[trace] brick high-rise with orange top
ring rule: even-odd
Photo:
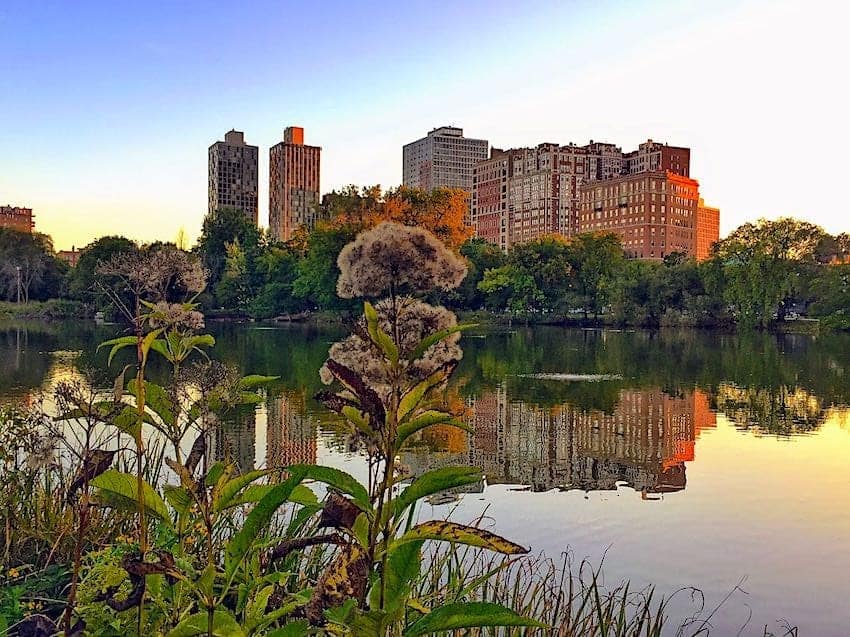
[[[296,229],[302,225],[312,229],[316,221],[320,199],[320,165],[321,147],[304,145],[304,129],[299,127],[288,127],[284,133],[284,141],[270,148],[269,179],[269,229],[275,240],[288,241]]]
[[[586,184],[580,188],[578,232],[610,232],[619,236],[627,257],[645,259],[661,259],[673,253],[680,253],[696,258],[698,240],[697,211],[699,199],[699,185],[697,181],[670,171],[638,173]]]

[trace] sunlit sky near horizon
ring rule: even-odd
[[[509,0],[370,2],[164,2],[130,3],[7,0],[0,4],[0,122],[0,203],[33,207],[37,230],[51,234],[57,248],[80,246],[104,234],[122,234],[141,241],[173,240],[182,226],[193,242],[206,211],[207,147],[231,128],[245,131],[246,141],[260,147],[260,222],[267,223],[268,151],[289,124],[305,126],[306,142],[322,146],[322,192],[349,184],[395,186],[401,181],[401,146],[437,126],[453,123],[501,148],[552,142],[612,141],[629,151],[648,138],[692,148],[691,173],[708,203],[721,207],[721,235],[756,217],[799,216],[833,232],[850,231],[850,207],[838,186],[847,181],[850,134],[846,81],[850,47],[845,30],[850,9],[840,2],[764,0],[749,2],[513,2]]]

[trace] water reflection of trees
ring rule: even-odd
[[[820,399],[802,388],[793,388],[786,386],[766,388],[742,388],[730,383],[721,383],[717,388],[714,398],[716,408],[737,426],[744,429],[754,429],[775,434],[791,434],[812,432],[826,420],[827,413]]]

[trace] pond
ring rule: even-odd
[[[575,560],[603,561],[606,583],[629,579],[638,587],[651,583],[666,595],[689,585],[700,588],[708,611],[723,602],[711,619],[712,634],[762,634],[765,628],[782,635],[785,620],[803,635],[850,635],[850,336],[842,334],[816,336],[623,331],[522,328],[475,330],[462,338],[464,357],[448,396],[474,428],[474,434],[438,429],[421,438],[402,459],[413,474],[447,464],[472,464],[484,470],[486,482],[433,500],[425,514],[468,522],[484,514],[487,527],[555,558],[568,549]],[[317,372],[330,345],[345,333],[336,327],[212,324],[218,343],[212,356],[237,365],[244,372],[281,376],[263,406],[216,433],[216,453],[236,460],[242,468],[308,462],[331,464],[365,477],[363,458],[347,451],[345,429],[311,398],[321,387]],[[105,353],[95,354],[96,343],[117,334],[115,326],[13,324],[0,326],[0,400],[33,401],[56,381],[105,364]],[[679,593],[670,611],[677,620],[699,607],[689,593]],[[109,374],[100,371],[96,381],[110,388]]]

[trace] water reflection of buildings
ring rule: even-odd
[[[592,490],[614,489],[618,483],[625,483],[645,494],[679,491],[686,486],[685,463],[694,459],[695,442],[701,431],[715,426],[715,419],[706,394],[698,390],[675,396],[659,390],[621,390],[616,408],[609,414],[595,410],[583,410],[566,404],[548,408],[510,400],[504,389],[484,392],[470,402],[470,423],[474,429],[465,448],[455,441],[451,449],[430,433],[422,441],[446,452],[437,454],[413,452],[406,459],[414,473],[434,466],[437,457],[439,463],[464,462],[481,468],[491,483],[525,484],[538,491],[554,488]]]
[[[244,407],[228,415],[225,421],[221,422],[210,430],[211,444],[214,460],[219,461],[235,462],[240,471],[244,473],[254,469],[256,453],[256,411],[251,407]]]
[[[315,464],[317,456],[316,422],[306,409],[306,397],[304,392],[289,391],[267,398],[267,466],[271,468],[282,467],[299,463]]]

